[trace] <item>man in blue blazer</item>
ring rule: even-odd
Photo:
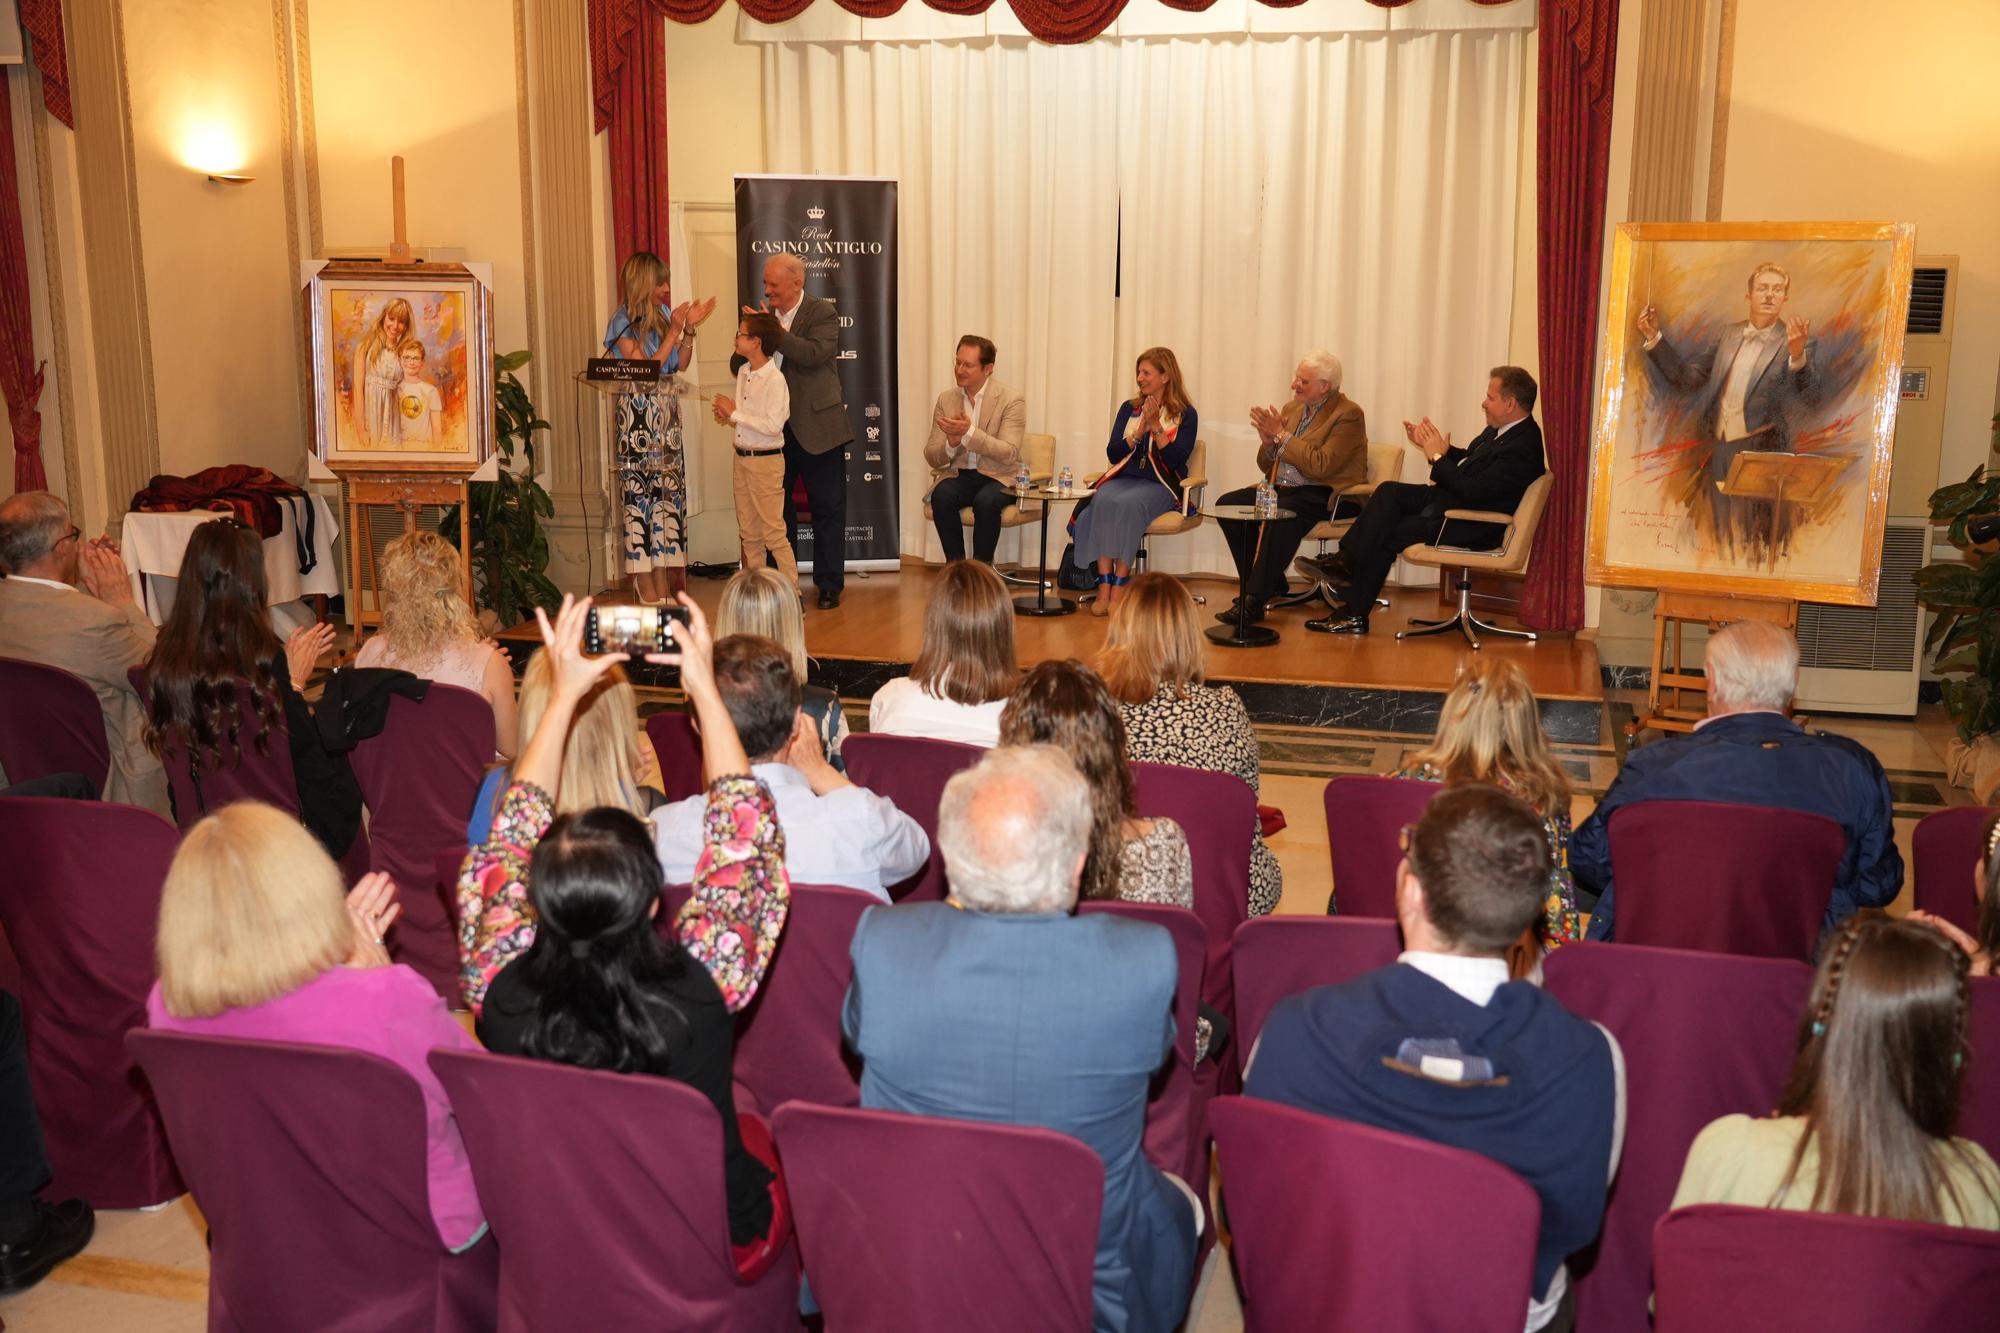
[[[1847,738],[1803,730],[1784,713],[1796,691],[1799,655],[1792,633],[1765,621],[1740,621],[1714,634],[1707,643],[1708,715],[1690,735],[1664,738],[1631,752],[1617,778],[1588,819],[1573,832],[1569,845],[1570,868],[1578,885],[1601,894],[1587,933],[1591,939],[1613,939],[1616,924],[1608,824],[1619,808],[1645,800],[1703,800],[1799,810],[1833,819],[1845,829],[1848,841],[1824,919],[1828,928],[1864,907],[1885,907],[1902,886],[1903,864],[1893,836],[1891,793],[1882,766],[1868,750]]]
[[[851,948],[854,973],[842,1016],[847,1040],[863,1059],[862,1106],[905,1113],[1047,1128],[1079,1139],[1098,1154],[1106,1171],[1094,1277],[1094,1327],[1102,1333],[1167,1333],[1185,1315],[1203,1214],[1191,1189],[1146,1161],[1141,1146],[1150,1079],[1171,1054],[1175,1035],[1170,1009],[1178,977],[1172,937],[1158,925],[1072,913],[1092,824],[1089,789],[1066,756],[1051,746],[999,748],[948,783],[941,800],[937,839],[954,893],[948,902],[870,908],[860,921]]]

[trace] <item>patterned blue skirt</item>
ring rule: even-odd
[[[614,400],[617,421],[616,460],[622,503],[622,544],[624,572],[633,573],[686,565],[685,536],[686,483],[679,398],[668,393],[636,391],[618,395]]]

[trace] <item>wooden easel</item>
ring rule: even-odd
[[[1764,620],[1796,632],[1797,601],[1661,590],[1655,609],[1651,672],[1646,711],[1626,726],[1627,741],[1646,729],[1687,733],[1705,716],[1706,678],[1683,667],[1683,632],[1686,624],[1701,624],[1711,631],[1725,624],[1743,620]]]

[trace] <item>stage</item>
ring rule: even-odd
[[[1277,643],[1259,649],[1206,645],[1208,679],[1235,687],[1259,725],[1339,729],[1407,736],[1429,735],[1467,647],[1458,633],[1397,641],[1395,633],[1411,616],[1442,617],[1436,588],[1385,589],[1392,606],[1374,615],[1371,634],[1359,638],[1310,634],[1303,622],[1327,613],[1317,602],[1273,612],[1264,623],[1280,635]],[[813,659],[812,680],[851,702],[865,700],[887,681],[906,673],[920,646],[924,610],[939,568],[906,558],[900,571],[865,575],[850,571],[839,609],[806,611],[806,642]],[[1544,726],[1555,741],[1594,746],[1610,737],[1595,645],[1565,635],[1532,642],[1501,637],[1483,637],[1481,651],[1518,662],[1540,702]],[[1023,667],[1051,659],[1089,659],[1103,642],[1106,622],[1083,609],[1063,617],[1015,617],[1017,653]],[[1209,601],[1200,611],[1205,629],[1233,599],[1236,586],[1219,578],[1196,577],[1189,586]],[[530,623],[500,634],[519,662],[539,639]],[[690,593],[711,614],[722,590],[723,579],[691,579]],[[665,684],[672,672],[641,666],[633,675],[644,684]],[[1010,588],[1032,596],[1032,586]]]

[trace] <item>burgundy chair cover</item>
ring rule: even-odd
[[[1234,1022],[1235,1004],[1231,954],[1235,930],[1247,919],[1252,831],[1257,827],[1255,793],[1234,775],[1193,768],[1144,762],[1131,764],[1137,809],[1142,816],[1167,816],[1180,823],[1189,843],[1193,866],[1194,910],[1207,931],[1207,952],[1201,999]],[[1232,1053],[1225,1057],[1233,1084],[1242,1046],[1232,1038]]]
[[[1619,808],[1612,817],[1609,832],[1616,897],[1616,939],[1623,943],[1807,961],[1812,960],[1846,845],[1845,830],[1831,819],[1798,811],[1715,802],[1645,801]]]
[[[1345,775],[1330,780],[1323,795],[1334,889],[1328,912],[1350,917],[1395,918],[1394,893],[1396,869],[1401,859],[1399,830],[1420,820],[1432,799],[1444,789],[1442,784],[1379,776]]]
[[[1157,1080],[1149,1097],[1143,1146],[1152,1164],[1197,1186],[1209,1177],[1206,1109],[1218,1086],[1214,1059],[1195,1066],[1197,1027],[1208,938],[1201,920],[1190,910],[1163,904],[1094,901],[1080,904],[1079,913],[1109,913],[1126,919],[1160,925],[1172,935],[1180,971],[1172,1010],[1178,1033],[1174,1057],[1165,1080]]]
[[[396,883],[402,912],[387,941],[391,959],[409,965],[427,979],[451,1007],[461,1006],[456,935],[445,900],[435,890],[437,856],[450,848],[464,852],[467,820],[494,751],[495,731],[491,706],[477,692],[433,682],[422,702],[393,696],[382,733],[357,744],[351,763],[370,815],[371,870],[386,872]]]
[[[459,1256],[442,1247],[428,1205],[425,1117],[421,1093],[411,1077],[380,1056],[337,1048],[207,1037],[138,1029],[126,1041],[156,1090],[173,1144],[210,1228],[210,1329],[311,1329],[367,1331],[491,1330],[496,1312],[497,1249],[490,1235]]]
[[[1795,1052],[1798,1025],[1813,975],[1805,963],[1611,943],[1573,943],[1548,954],[1544,966],[1546,990],[1575,1014],[1604,1025],[1619,1041],[1625,1062],[1627,1118],[1622,1160],[1610,1191],[1603,1229],[1595,1249],[1569,1262],[1579,1296],[1578,1327],[1597,1333],[1647,1333],[1651,1228],[1668,1207],[1680,1179],[1689,1147],[1700,1129],[1726,1113],[1765,1115],[1776,1105]]]
[[[92,687],[85,680],[61,668],[0,656],[0,763],[7,785],[62,772],[77,772],[88,778],[100,796],[108,776],[110,756],[102,708]]]
[[[669,802],[676,802],[704,792],[702,746],[689,714],[677,709],[664,709],[646,717],[646,733],[658,760],[664,794]]]
[[[937,846],[937,815],[943,787],[955,773],[976,763],[986,751],[980,747],[954,742],[912,737],[863,734],[850,735],[841,748],[849,779],[859,786],[890,799],[895,806],[919,822],[931,841],[932,850],[927,868],[890,890],[898,901],[936,901],[947,896],[943,857]]]
[[[1966,1073],[1957,1133],[1978,1142],[2000,1161],[2000,978],[1971,978],[1971,1010]]]
[[[695,1089],[669,1079],[579,1069],[561,1064],[472,1052],[437,1050],[428,1059],[451,1098],[481,1198],[499,1248],[499,1329],[506,1333],[561,1329],[773,1330],[797,1327],[798,1249],[789,1241],[771,1267],[752,1285],[738,1283],[729,1243],[721,1128],[714,1107]]]
[[[1779,1329],[1810,1329],[1817,1333],[1876,1333],[1880,1330],[1968,1330],[1993,1327],[2000,1318],[2000,1232],[1873,1218],[1720,1205],[1702,1205],[1674,1210],[1660,1219],[1654,1231],[1655,1333],[1759,1333]]]
[[[50,1198],[81,1196],[98,1208],[140,1208],[173,1199],[184,1192],[154,1101],[122,1044],[127,1029],[145,1025],[145,1002],[156,975],[154,944],[162,884],[177,846],[177,833],[163,818],[136,806],[44,798],[0,798],[0,847],[6,847],[7,867],[0,875],[0,917],[20,965],[23,1004],[35,1101],[54,1174]]]
[[[1311,1329],[1366,1329],[1373,1333],[1429,1333],[1441,1329],[1518,1330],[1528,1309],[1540,1215],[1539,1200],[1531,1187],[1502,1166],[1480,1155],[1252,1098],[1224,1097],[1211,1107],[1246,1333],[1288,1333]]]
[[[1238,1037],[1247,1058],[1274,1006],[1285,997],[1322,985],[1339,984],[1396,961],[1402,947],[1397,922],[1370,918],[1274,916],[1249,921],[1237,931],[1234,950]]]
[[[1091,1329],[1093,1265],[1103,1194],[1103,1165],[1083,1142],[1053,1131],[792,1103],[778,1109],[774,1121],[805,1265],[829,1333],[948,1329],[955,1333],[1084,1332]]]
[[[748,1091],[765,1116],[790,1099],[835,1106],[859,1105],[859,1060],[845,1046],[841,1028],[842,1009],[852,974],[850,945],[861,914],[879,902],[872,895],[850,888],[793,884],[790,910],[772,962],[753,1002],[737,1018],[732,1070],[738,1086]],[[688,885],[668,886],[660,919],[664,933],[690,894]]]
[[[1969,932],[1976,928],[1977,907],[1973,882],[1974,867],[1985,851],[1980,836],[1985,822],[1995,813],[1992,807],[1968,806],[1940,810],[1917,821],[1912,838],[1914,907],[1938,915]]]

